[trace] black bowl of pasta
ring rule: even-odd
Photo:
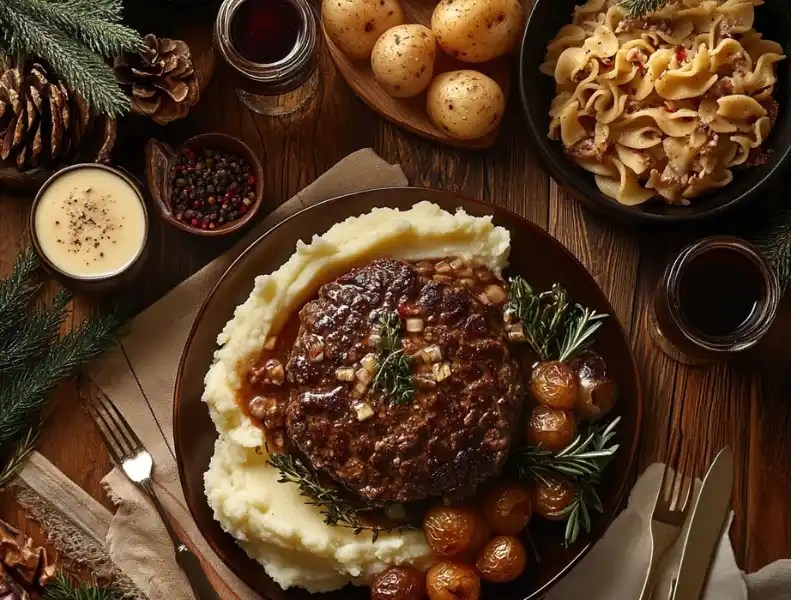
[[[606,214],[634,221],[671,222],[705,219],[739,207],[765,194],[787,160],[790,148],[789,56],[790,32],[790,0],[668,0],[655,12],[637,16],[635,6],[649,4],[640,0],[537,0],[528,19],[520,54],[519,77],[523,108],[533,139],[550,174],[586,204]]]

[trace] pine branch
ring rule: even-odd
[[[39,423],[36,423],[29,428],[16,444],[13,451],[6,459],[0,471],[0,490],[4,489],[24,464],[30,454],[35,448],[38,439]]]
[[[627,10],[630,17],[637,19],[643,18],[649,14],[655,12],[665,4],[666,4],[667,0],[621,0],[618,5]]]
[[[43,600],[119,600],[123,597],[121,593],[112,588],[102,588],[82,582],[77,586],[74,586],[68,578],[62,573],[57,573],[55,581],[46,587],[42,596]]]
[[[38,363],[14,377],[0,389],[0,446],[19,437],[25,430],[31,420],[39,415],[49,392],[63,380],[75,375],[79,368],[111,347],[115,342],[115,333],[122,321],[121,315],[117,313],[90,316],[78,327],[56,341]]]
[[[58,335],[60,326],[66,317],[66,309],[71,299],[71,294],[65,290],[60,290],[49,307],[35,312],[16,324],[12,335],[0,339],[0,378],[8,377],[28,368],[31,362],[41,356]]]
[[[19,255],[16,260],[11,274],[0,281],[0,338],[4,338],[11,327],[16,325],[24,313],[26,308],[40,287],[38,283],[31,281],[32,276],[39,266],[39,262],[33,248],[29,247],[26,251]]]
[[[785,210],[771,218],[765,227],[751,236],[751,241],[762,251],[766,258],[777,274],[782,289],[785,290],[789,284],[791,272],[791,225],[790,210]]]
[[[110,11],[93,11],[84,0],[64,0],[57,2],[49,0],[17,0],[19,11],[24,11],[40,21],[59,29],[73,37],[81,40],[88,48],[106,58],[111,58],[125,52],[133,52],[142,48],[142,40],[134,30],[108,18]]]
[[[0,0],[0,36],[7,51],[13,55],[34,55],[46,60],[62,78],[93,107],[110,116],[120,116],[130,109],[130,101],[118,84],[117,80],[111,67],[105,63],[101,57],[59,29],[53,29],[32,15],[8,4],[8,0]]]
[[[124,6],[122,0],[68,0],[77,10],[84,11],[93,17],[116,22],[120,22],[123,16]]]

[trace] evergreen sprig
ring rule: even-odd
[[[627,10],[629,15],[633,18],[643,18],[649,14],[654,12],[661,8],[665,4],[667,0],[621,0],[618,5]]]
[[[100,11],[96,10],[84,0],[61,0],[57,3],[50,0],[17,0],[19,6],[23,7],[40,22],[51,23],[72,37],[78,39],[91,50],[105,58],[112,58],[127,51],[133,51],[141,46],[141,38],[134,30],[119,23],[122,12],[122,2],[107,1],[94,3],[100,5]]]
[[[0,392],[0,446],[15,439],[24,432],[30,421],[39,415],[49,393],[63,380],[75,375],[81,367],[113,346],[115,342],[114,335],[122,320],[118,313],[90,316],[80,325],[51,344],[40,360],[23,372],[12,377],[9,382],[3,382]]]
[[[80,368],[114,344],[116,333],[123,321],[123,311],[119,308],[103,314],[91,314],[78,327],[60,337],[59,330],[66,317],[70,294],[65,291],[58,292],[52,302],[37,311],[29,312],[28,308],[41,286],[33,277],[38,269],[38,259],[31,248],[17,257],[11,274],[0,281],[0,488],[10,480],[34,447],[42,416],[42,411],[50,391],[62,381],[76,374]]]
[[[12,451],[8,455],[4,457],[2,468],[0,468],[0,490],[4,489],[7,484],[14,478],[17,472],[22,466],[30,454],[35,448],[38,436],[40,422],[29,427],[27,431],[14,446]]]
[[[0,372],[6,377],[26,369],[32,361],[39,357],[43,351],[58,335],[60,326],[66,316],[66,310],[71,298],[71,294],[65,290],[60,290],[56,295],[51,305],[45,309],[40,309],[21,321],[16,323],[14,334],[0,337]]]
[[[789,284],[791,271],[791,223],[790,210],[785,209],[769,219],[766,225],[748,237],[762,251],[767,260],[774,269],[778,277],[781,287],[785,290]]]
[[[62,573],[58,573],[54,582],[46,586],[42,595],[43,600],[120,600],[124,595],[113,588],[109,588],[99,587],[82,582],[76,586]]]
[[[33,249],[29,248],[17,257],[10,275],[0,281],[0,338],[4,338],[8,331],[17,324],[25,312],[26,308],[40,287],[39,283],[31,279],[40,265]]]
[[[142,46],[142,40],[135,31],[121,24],[122,8],[121,0],[0,0],[0,52],[12,57],[43,58],[73,90],[82,95],[87,102],[101,112],[110,116],[119,116],[129,111],[130,101],[119,85],[112,69],[104,60],[126,51],[136,51]]]

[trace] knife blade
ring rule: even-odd
[[[727,445],[716,456],[702,484],[695,506],[691,515],[674,585],[671,600],[700,600],[717,545],[728,517],[734,478],[734,463],[732,449]]]

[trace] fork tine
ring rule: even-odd
[[[665,492],[667,488],[667,482],[669,475],[669,466],[665,463],[664,468],[661,480],[656,501],[659,502],[663,499]]]
[[[86,400],[85,405],[86,411],[92,419],[100,433],[112,459],[116,465],[120,466],[123,459],[124,451],[122,447],[116,439],[111,428],[91,400]]]
[[[694,481],[695,477],[693,472],[690,472],[687,477],[688,483],[686,492],[686,496],[681,506],[680,511],[685,513],[689,508],[693,498]]]
[[[128,457],[143,449],[143,447],[122,416],[110,400],[92,380],[88,378],[84,381],[87,392],[84,397],[87,410],[101,433],[111,456],[115,463],[119,465]]]
[[[117,426],[117,428],[123,436],[127,436],[127,440],[132,448],[133,453],[146,449],[140,439],[120,412],[119,410],[102,390],[97,387],[97,393],[99,400]]]
[[[680,479],[680,474],[677,469],[667,468],[670,472],[669,481],[670,482],[668,486],[665,490],[664,501],[669,509],[673,508],[672,507],[673,501],[675,497],[676,487],[679,483]]]

